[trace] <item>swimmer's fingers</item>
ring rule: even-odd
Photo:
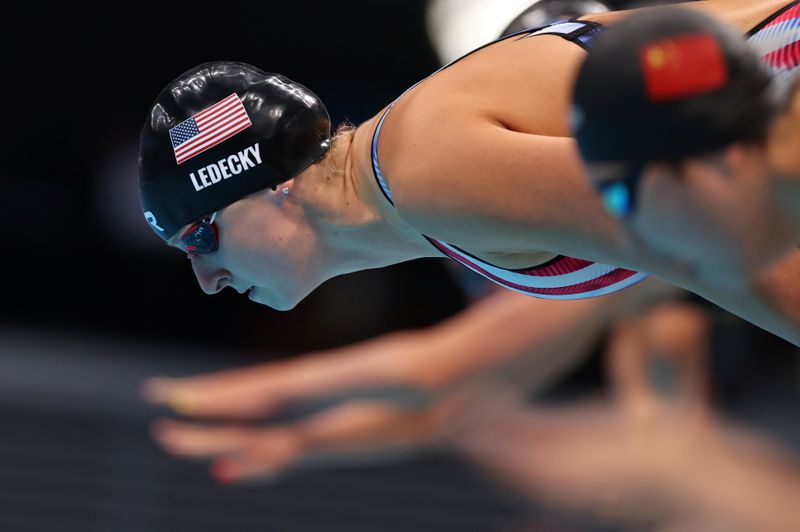
[[[184,415],[249,417],[269,412],[283,400],[281,376],[286,373],[286,369],[282,363],[268,363],[253,366],[188,377],[178,378],[154,377],[143,382],[140,389],[142,397],[150,403],[167,406]]]
[[[212,426],[196,423],[161,419],[155,422],[151,428],[152,434],[163,448],[171,454],[185,458],[208,458],[219,454],[238,452],[252,445],[254,441],[270,442],[274,444],[276,449],[290,447],[287,431],[280,428],[273,428],[233,426]]]
[[[212,458],[211,472],[217,479],[226,483],[273,477],[283,472],[291,466],[318,468],[335,465],[344,465],[367,460],[382,460],[431,445],[460,412],[464,401],[454,396],[424,408],[405,408],[386,404],[360,401],[348,403],[322,412],[297,423],[260,428],[240,427],[211,427],[188,422],[160,421],[154,427],[154,434],[159,443],[170,453],[183,458]]]
[[[241,480],[255,474],[265,475],[282,470],[296,460],[301,448],[296,435],[293,431],[282,428],[220,427],[202,426],[198,424],[167,421],[160,421],[153,428],[155,437],[166,451],[181,458],[213,458],[210,471],[216,480],[222,483],[228,483]]]
[[[418,358],[412,356],[417,350],[419,342],[402,335],[390,335],[371,341],[326,352],[307,355],[288,361],[274,362],[183,378],[151,378],[142,383],[141,392],[144,399],[152,403],[168,406],[182,415],[199,416],[251,417],[268,414],[290,401],[312,399],[336,393],[356,392],[360,389],[384,386],[413,384],[409,361]]]

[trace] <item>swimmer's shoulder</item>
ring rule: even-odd
[[[392,189],[403,186],[399,174],[421,175],[419,167],[430,168],[431,162],[446,157],[449,149],[472,130],[491,124],[516,131],[540,135],[569,136],[569,129],[566,119],[569,104],[568,97],[573,71],[568,65],[574,62],[574,71],[585,53],[579,47],[559,37],[550,36],[498,42],[467,57],[425,79],[398,98],[383,122],[378,147],[380,166]]]
[[[486,122],[493,122],[515,131],[541,135],[569,136],[569,128],[565,117],[568,113],[570,88],[585,53],[580,47],[558,36],[513,37],[502,40],[472,53],[424,79],[397,99],[383,126],[382,138],[393,137],[393,132],[402,132],[404,137],[410,133],[416,138],[424,138],[427,132],[434,136],[441,128],[460,122],[448,119],[455,115]]]
[[[399,98],[383,122],[377,149],[380,170],[391,191],[394,206],[404,222],[421,233],[475,252],[520,253],[544,249],[562,249],[568,241],[583,249],[587,240],[572,235],[592,235],[592,241],[607,241],[598,231],[610,231],[597,208],[595,195],[586,182],[567,124],[570,88],[585,51],[577,45],[557,36],[540,36],[495,44],[426,79]],[[570,209],[562,208],[565,193],[570,195]]]
[[[382,174],[389,186],[396,211],[406,224],[422,234],[463,248],[475,253],[528,253],[563,246],[565,232],[574,233],[577,226],[597,228],[603,226],[589,208],[596,199],[583,176],[583,169],[575,151],[574,140],[566,136],[536,135],[511,130],[497,120],[488,119],[475,108],[459,103],[460,95],[437,106],[426,102],[394,108],[385,122],[378,142],[378,158]],[[570,209],[562,208],[566,195],[570,195]],[[581,216],[573,215],[573,208],[581,212]]]

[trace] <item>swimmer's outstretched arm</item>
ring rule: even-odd
[[[182,457],[229,457],[226,480],[239,481],[279,473],[288,467],[328,452],[328,463],[339,463],[355,450],[365,456],[379,455],[388,448],[409,450],[429,443],[433,435],[455,422],[463,393],[481,375],[501,366],[504,374],[513,374],[515,384],[531,389],[549,384],[580,360],[609,323],[675,293],[675,289],[649,279],[628,290],[602,298],[555,302],[531,298],[502,289],[471,306],[468,310],[429,329],[396,333],[332,351],[308,355],[284,362],[276,362],[186,378],[148,380],[142,389],[147,400],[166,405],[196,421],[161,421],[155,425],[155,437],[169,452]],[[328,396],[349,398],[306,418],[254,428],[228,424],[213,426],[197,422],[204,417],[252,418],[270,414],[288,404]],[[400,387],[417,390],[430,397],[428,404],[408,405],[376,396],[375,390]],[[505,363],[525,359],[524,367]]]
[[[630,290],[604,298],[554,302],[532,298],[503,289],[498,289],[459,314],[428,328],[395,332],[344,347],[312,353],[286,361],[273,362],[185,378],[153,378],[143,384],[144,397],[155,403],[168,405],[181,414],[193,416],[221,416],[246,417],[268,415],[290,403],[338,394],[357,396],[363,391],[401,387],[434,394],[512,360],[527,357],[531,379],[542,385],[553,381],[582,355],[587,344],[595,340],[604,326],[616,317],[669,292],[647,281]]]
[[[682,291],[675,286],[656,279],[648,279],[627,290],[614,293],[607,297],[568,301],[550,301],[523,296],[501,288],[461,313],[425,331],[427,341],[439,346],[440,362],[425,371],[425,378],[432,389],[450,386],[464,378],[491,372],[501,375],[527,392],[536,391],[555,382],[587,355],[605,329],[614,321],[637,313],[659,301],[677,297]]]
[[[340,348],[307,354],[287,361],[273,362],[184,378],[152,378],[142,384],[143,398],[157,404],[164,404],[184,415],[248,417],[268,415],[291,402],[344,393],[355,395],[362,390],[400,386],[434,393],[518,359],[526,359],[527,384],[532,387],[549,385],[579,359],[610,323],[664,299],[675,297],[679,289],[655,279],[649,279],[626,290],[605,297],[570,301],[551,301],[533,298],[499,288],[460,313],[428,328],[396,332]]]

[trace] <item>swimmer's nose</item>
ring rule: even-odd
[[[214,295],[230,284],[231,274],[225,270],[220,268],[208,269],[203,266],[200,261],[195,258],[191,261],[195,275],[202,290],[209,295]]]

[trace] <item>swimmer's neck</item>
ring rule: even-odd
[[[308,169],[294,179],[290,196],[301,208],[310,228],[316,233],[319,251],[329,255],[331,274],[336,275],[367,269],[382,267],[418,258],[438,256],[434,247],[421,235],[405,224],[393,207],[382,194],[372,173],[370,144],[371,134],[368,120],[352,133],[341,138],[335,143],[326,159]]]

